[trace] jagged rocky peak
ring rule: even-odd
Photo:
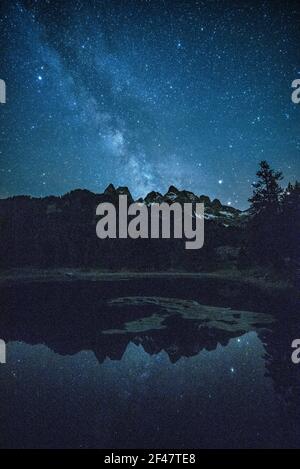
[[[120,195],[127,195],[128,199],[129,203],[133,202],[133,199],[131,194],[127,186],[119,186],[117,189],[111,182],[107,187],[104,192],[104,195],[108,196],[117,197]]]
[[[119,186],[116,190],[117,195],[127,195],[127,199],[129,203],[131,203],[133,202],[133,198],[127,186]]]
[[[209,196],[204,195],[200,195],[199,197],[199,201],[200,203],[204,203],[206,205],[211,205],[211,201]]]
[[[104,194],[109,194],[111,195],[116,193],[116,190],[113,184],[111,182],[107,187],[104,192]]]
[[[163,196],[168,200],[173,200],[177,198],[179,196],[180,192],[175,186],[171,185],[168,190],[166,194]]]
[[[190,191],[184,190],[180,192],[180,196],[186,201],[189,202],[199,202],[199,198],[192,192]]]
[[[214,199],[211,203],[211,205],[213,208],[218,210],[222,208],[222,205],[219,199],[215,198],[217,199]]]
[[[166,194],[166,195],[170,193],[179,194],[180,192],[175,186],[171,185],[168,190]]]
[[[154,203],[162,203],[163,201],[163,195],[160,193],[156,191],[150,191],[152,192],[148,193],[144,200],[144,202],[148,205]]]
[[[120,194],[129,195],[131,195],[129,190],[127,186],[119,186],[116,191]]]
[[[199,202],[199,198],[193,192],[185,190],[178,190],[175,186],[171,185],[168,190],[164,197],[166,201],[170,202],[175,201],[181,203],[189,203],[193,202],[194,203]]]

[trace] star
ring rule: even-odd
[[[162,2],[165,6],[161,12],[149,5],[153,2],[142,2],[143,14],[138,14],[133,2],[122,2],[116,11],[114,2],[108,2],[102,15],[102,0],[95,0],[76,7],[74,16],[67,2],[22,2],[22,8],[17,1],[5,2],[1,19],[1,41],[4,51],[2,63],[8,87],[9,104],[0,113],[1,150],[7,157],[7,165],[18,168],[21,179],[15,170],[10,179],[2,182],[3,194],[18,194],[41,195],[34,183],[46,167],[52,178],[42,190],[42,194],[63,194],[74,186],[100,192],[110,183],[129,186],[136,199],[151,190],[165,191],[167,185],[174,184],[198,194],[204,194],[241,209],[249,208],[248,199],[252,191],[251,185],[260,158],[270,160],[274,169],[293,164],[283,183],[287,183],[289,178],[300,179],[300,166],[295,164],[299,156],[298,114],[289,99],[291,79],[300,75],[297,48],[300,33],[294,16],[286,5],[282,7],[279,15],[263,5],[249,10],[242,4],[238,9],[221,5],[216,9],[212,2],[200,7],[201,2],[193,2],[179,14],[174,2]],[[117,141],[116,135],[123,135],[123,141]],[[274,44],[274,51],[270,53],[269,44]],[[273,24],[266,34],[266,24]]]

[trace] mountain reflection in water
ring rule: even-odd
[[[129,296],[99,292],[99,301],[95,303],[95,295],[83,295],[72,302],[70,294],[60,289],[27,285],[21,297],[13,288],[3,292],[5,314],[0,317],[1,336],[7,343],[7,364],[0,367],[2,425],[0,446],[8,448],[34,447],[67,448],[75,447],[108,448],[198,448],[247,447],[296,447],[300,445],[299,410],[299,370],[291,361],[291,343],[300,331],[298,322],[277,320],[270,314],[249,312],[242,309],[201,304],[198,299],[163,296]]]

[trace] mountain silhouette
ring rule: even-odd
[[[209,197],[204,195],[199,196],[189,191],[178,189],[172,185],[164,195],[153,191],[137,201],[149,206],[154,203],[204,203],[205,233],[205,246],[196,252],[185,250],[184,239],[136,239],[113,239],[99,240],[96,235],[96,207],[103,202],[109,202],[115,205],[118,211],[118,197],[125,194],[129,205],[134,200],[128,187],[116,187],[110,183],[103,193],[96,194],[85,189],[76,189],[62,196],[49,196],[42,198],[27,196],[16,196],[0,200],[0,267],[4,268],[29,266],[38,267],[96,267],[102,269],[160,270],[181,269],[190,271],[207,269],[221,261],[218,249],[224,247],[221,257],[228,251],[233,258],[237,258],[237,251],[243,237],[246,214],[237,209],[224,205],[217,199],[211,201]]]

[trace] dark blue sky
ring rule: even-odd
[[[166,191],[170,184],[213,197],[245,209],[259,161],[266,158],[275,168],[284,171],[285,182],[300,177],[300,106],[291,102],[291,82],[300,76],[300,8],[294,1],[177,1],[173,0],[65,1],[5,1],[1,3],[1,77],[7,83],[7,103],[0,108],[1,139],[0,154],[0,198],[15,194],[30,194],[34,195],[61,194],[78,187],[100,192],[111,182],[117,185],[127,185],[136,197],[153,190]]]

